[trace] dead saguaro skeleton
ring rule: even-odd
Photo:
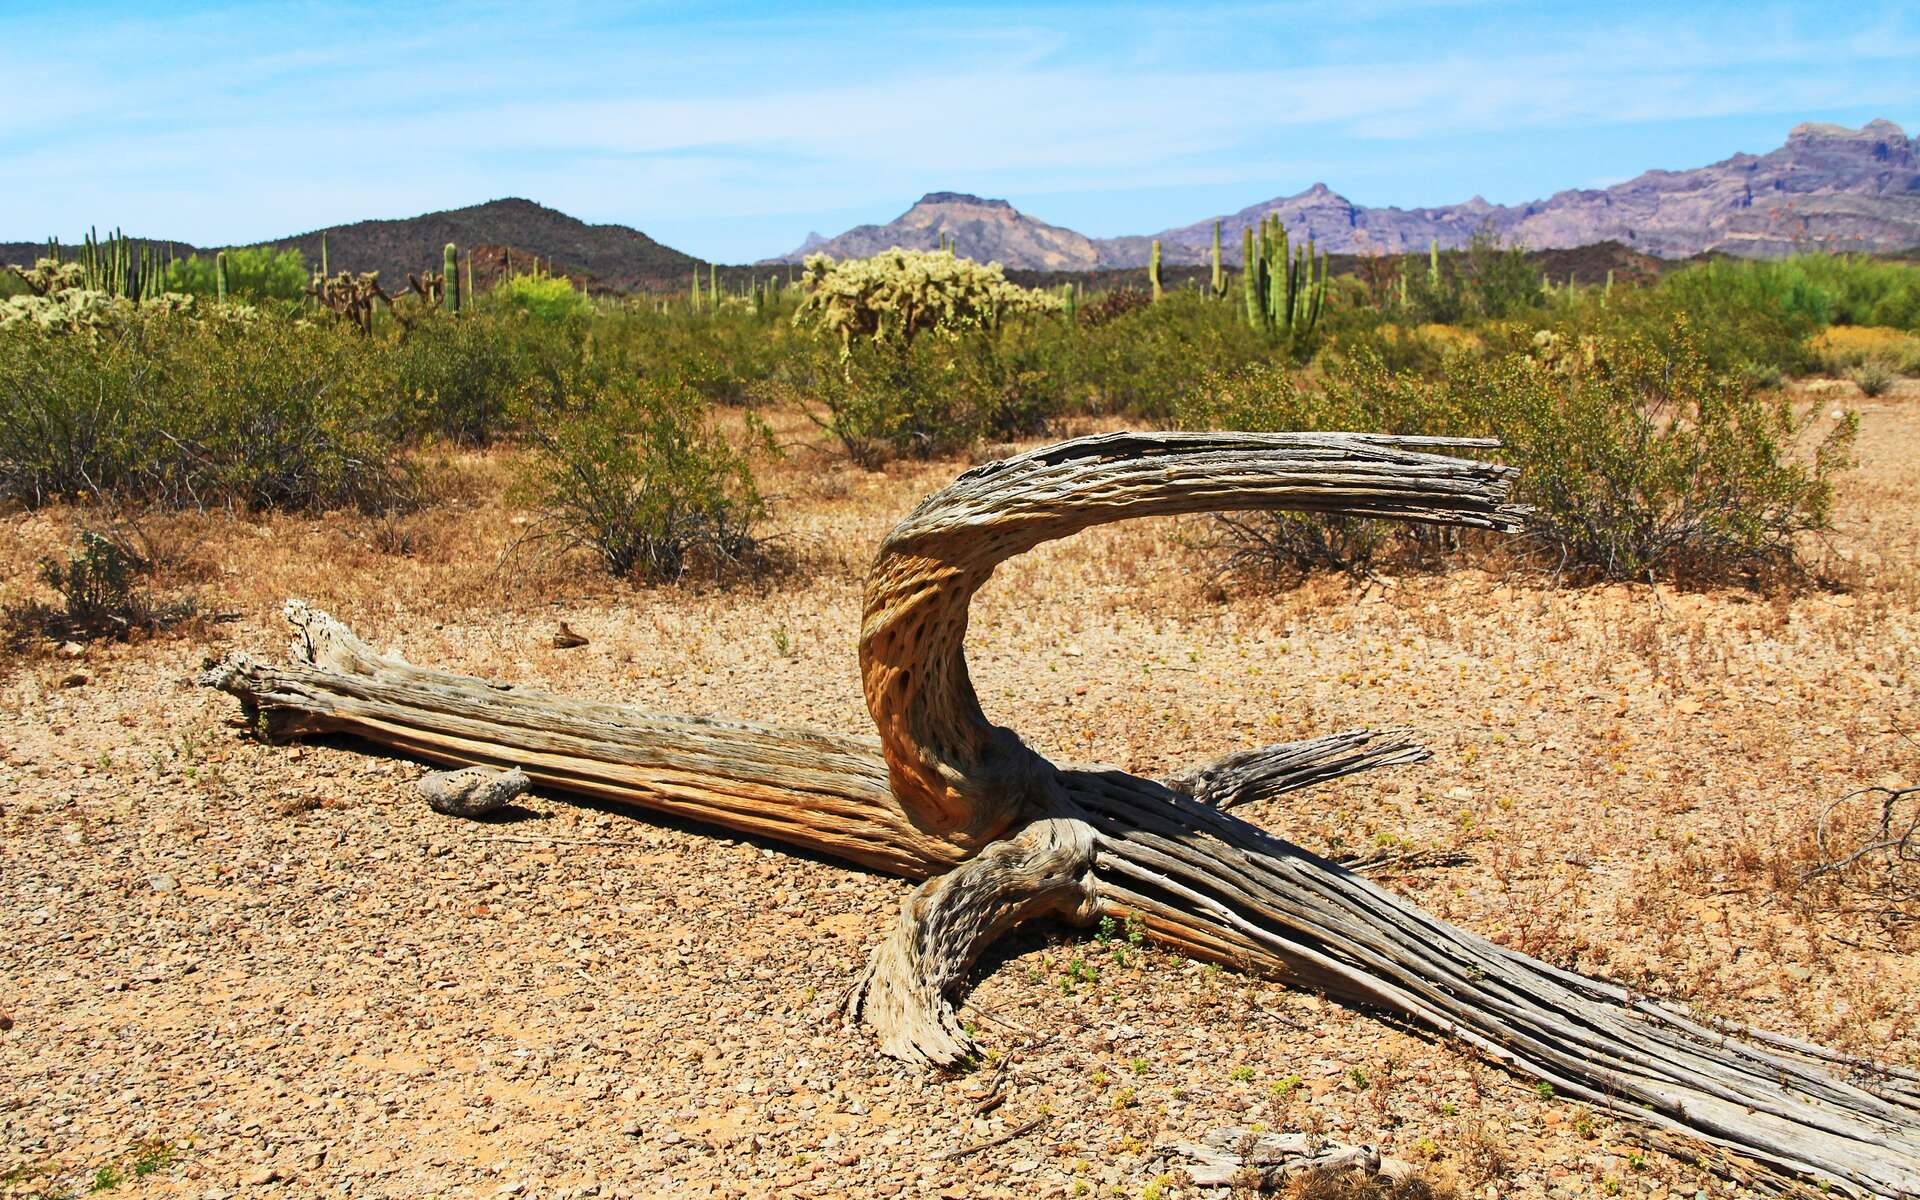
[[[900,919],[849,991],[846,1012],[873,1027],[885,1051],[912,1062],[951,1066],[973,1052],[950,998],[985,945],[1019,922],[1048,915],[1072,922],[1134,918],[1162,945],[1407,1017],[1565,1095],[1650,1126],[1650,1138],[1741,1173],[1757,1162],[1781,1189],[1812,1184],[1854,1195],[1920,1194],[1920,1076],[1756,1030],[1723,1028],[1613,984],[1572,974],[1447,924],[1367,880],[1223,811],[1229,804],[1424,755],[1400,736],[1360,731],[1234,754],[1160,782],[1101,767],[1057,766],[983,715],[963,658],[970,599],[1002,561],[1051,539],[1132,516],[1224,510],[1291,510],[1509,529],[1511,469],[1440,453],[1492,443],[1334,434],[1114,434],[1074,440],[973,469],[917,507],[885,540],[868,580],[859,659],[878,741],[533,694],[379,655],[327,615],[289,603],[298,636],[289,666],[232,656],[202,679],[238,697],[268,737],[340,731],[437,763],[521,768],[538,785],[710,822],[924,882],[905,899]]]

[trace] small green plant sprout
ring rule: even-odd
[[[110,1165],[100,1167],[94,1174],[89,1186],[89,1192],[94,1193],[109,1191],[117,1187],[123,1182],[124,1178],[116,1168]]]
[[[1143,1076],[1149,1072],[1150,1064],[1145,1057],[1135,1057],[1129,1060],[1129,1067],[1135,1076]]]
[[[1136,949],[1144,946],[1146,938],[1144,921],[1136,915],[1128,915],[1125,920],[1125,934],[1127,942]]]
[[[1282,1078],[1274,1081],[1269,1086],[1270,1094],[1277,1098],[1284,1099],[1288,1098],[1303,1085],[1303,1080],[1298,1074],[1290,1074]]]
[[[1590,1138],[1595,1136],[1596,1127],[1591,1114],[1583,1113],[1573,1121],[1573,1128],[1581,1137]]]
[[[1095,940],[1102,945],[1111,944],[1115,939],[1117,928],[1116,921],[1110,916],[1102,916],[1099,921],[1096,929]]]
[[[1096,1070],[1090,1074],[1089,1079],[1092,1084],[1097,1087],[1105,1087],[1110,1081],[1110,1077],[1102,1070]]]
[[[1437,1109],[1441,1115],[1450,1117],[1458,1115],[1459,1110],[1457,1105],[1449,1101],[1441,1101]]]
[[[1112,1096],[1112,1106],[1116,1109],[1123,1109],[1133,1107],[1136,1103],[1136,1096],[1135,1089],[1129,1085],[1120,1089]]]
[[[1254,1079],[1253,1069],[1245,1064],[1233,1068],[1229,1073],[1229,1077],[1232,1081],[1245,1083],[1250,1082]]]
[[[782,658],[794,658],[792,637],[783,623],[770,631],[770,639],[777,655]]]
[[[1167,1194],[1167,1190],[1172,1181],[1171,1176],[1163,1174],[1158,1176],[1145,1187],[1141,1193],[1141,1200],[1164,1200]]]
[[[1534,1090],[1539,1099],[1544,1101],[1552,1099],[1555,1095],[1555,1091],[1551,1083],[1543,1082],[1537,1083]]]
[[[1348,1078],[1356,1088],[1364,1089],[1368,1086],[1369,1078],[1366,1072],[1361,1067],[1354,1067],[1348,1073]]]

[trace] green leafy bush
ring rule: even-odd
[[[586,316],[593,311],[592,299],[583,291],[577,290],[568,277],[542,274],[514,274],[500,281],[487,293],[486,302],[489,307],[506,309],[522,313],[542,321],[559,321]]]
[[[0,495],[35,506],[64,498],[103,496],[170,506],[319,509],[347,506],[381,510],[413,499],[413,484],[397,454],[389,389],[376,361],[350,333],[277,318],[192,320],[166,312],[144,312],[90,336],[26,327],[0,329]]]
[[[765,563],[752,527],[764,515],[764,503],[750,471],[747,455],[709,427],[701,398],[682,386],[629,385],[576,388],[576,409],[558,420],[532,424],[529,434],[534,450],[516,494],[541,514],[535,537],[591,551],[611,574],[657,582],[677,580],[694,564],[718,571],[757,568]]]
[[[1670,578],[1702,582],[1766,580],[1796,571],[1798,535],[1827,527],[1833,475],[1844,466],[1857,423],[1851,415],[1816,437],[1815,416],[1797,417],[1785,395],[1761,396],[1715,370],[1683,322],[1659,341],[1601,339],[1577,356],[1456,356],[1438,382],[1394,372],[1366,355],[1338,361],[1312,387],[1270,365],[1218,378],[1180,411],[1183,425],[1266,430],[1350,430],[1420,435],[1499,436],[1504,457],[1521,469],[1514,499],[1528,506],[1527,540],[1554,569],[1604,579]],[[1329,567],[1363,571],[1391,551],[1410,561],[1431,562],[1457,545],[1438,531],[1407,527],[1379,528],[1307,515],[1236,518],[1226,525],[1238,559],[1294,575]]]

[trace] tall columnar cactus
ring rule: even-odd
[[[1213,225],[1211,245],[1211,267],[1210,293],[1213,299],[1223,299],[1226,295],[1228,288],[1222,262],[1222,223],[1216,220]]]
[[[467,304],[470,308],[475,301],[473,253],[470,248],[466,255],[465,266],[465,279],[464,296]]]
[[[322,232],[320,236],[319,256],[320,262],[320,274],[324,277],[329,275],[328,239],[326,233]]]
[[[457,316],[461,308],[461,301],[459,283],[459,261],[457,248],[454,243],[450,242],[443,247],[443,305],[448,314]]]
[[[691,270],[690,306],[693,311],[699,311],[702,306],[702,294],[699,267],[695,264]]]
[[[1316,252],[1315,241],[1310,237],[1304,246],[1294,247],[1279,216],[1270,214],[1261,221],[1257,242],[1250,228],[1243,239],[1246,250],[1245,292],[1250,325],[1283,336],[1293,348],[1304,347],[1319,318],[1324,300],[1328,274],[1327,256]]]
[[[1154,239],[1152,243],[1149,267],[1149,277],[1151,288],[1152,300],[1157,303],[1163,298],[1162,276],[1161,272],[1162,258],[1162,248],[1160,239]]]
[[[1262,311],[1260,295],[1260,264],[1256,251],[1256,242],[1254,228],[1250,223],[1242,229],[1242,259],[1243,269],[1242,280],[1247,322],[1251,326],[1258,327],[1262,321]]]
[[[216,298],[219,303],[223,304],[227,302],[228,294],[228,270],[226,253],[222,251],[215,254],[215,272]]]
[[[716,313],[720,310],[721,296],[718,283],[717,264],[709,262],[709,308]]]
[[[1436,236],[1430,239],[1428,282],[1430,290],[1437,293],[1441,283],[1440,255]]]

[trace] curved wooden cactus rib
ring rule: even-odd
[[[379,656],[323,614],[289,606],[302,635],[288,668],[233,657],[204,678],[240,697],[275,734],[342,729],[441,763],[519,765],[539,783],[711,821],[925,881],[847,995],[847,1012],[871,1024],[889,1054],[945,1066],[973,1052],[950,999],[981,949],[1022,919],[1135,918],[1158,943],[1412,1018],[1562,1092],[1646,1125],[1650,1140],[1738,1174],[1761,1164],[1770,1183],[1790,1190],[1805,1181],[1857,1196],[1920,1194],[1920,1076],[1757,1031],[1709,1027],[1675,1009],[1513,952],[1431,917],[1400,897],[1225,812],[1228,806],[1366,769],[1425,757],[1399,730],[1338,734],[1228,755],[1158,782],[1114,770],[1058,767],[985,717],[966,672],[967,604],[1001,561],[1045,541],[1127,516],[1237,509],[1284,509],[1510,528],[1509,469],[1435,453],[1487,443],[1342,435],[1122,434],[1071,441],[971,471],[918,507],[887,538],[869,580],[859,662],[879,741],[541,697]]]

